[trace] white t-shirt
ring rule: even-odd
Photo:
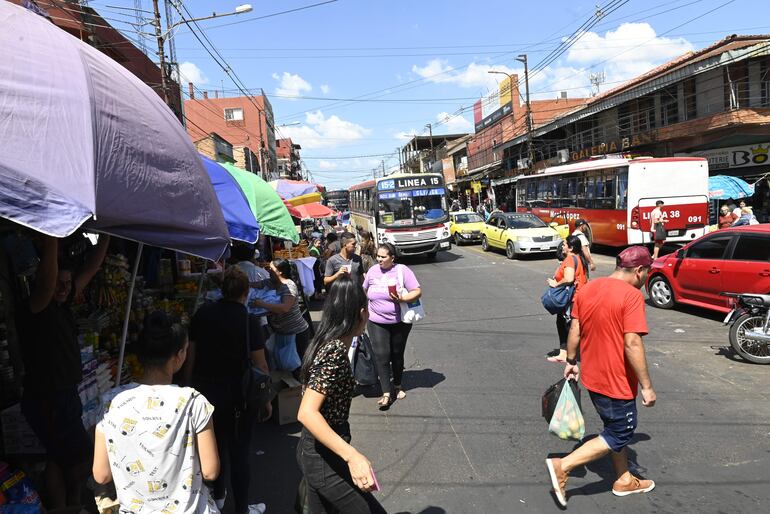
[[[583,248],[590,248],[590,244],[587,238],[584,233],[580,229],[576,229],[572,234],[573,236],[577,236],[579,239]]]
[[[97,426],[104,434],[121,513],[148,514],[152,513],[171,514],[213,514],[219,512],[207,487],[203,483],[194,437],[206,427],[215,409],[196,389],[167,385],[150,386],[131,383],[111,391],[102,397],[105,405],[102,419]]]

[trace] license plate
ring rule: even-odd
[[[542,251],[548,251],[552,249],[550,247],[546,245],[547,246],[541,246],[540,249]]]
[[[448,242],[441,242],[440,245],[441,248],[448,248],[450,245],[450,243]]]
[[[667,232],[668,237],[669,236],[679,236],[681,235],[681,231],[679,230],[671,230]]]
[[[735,309],[732,309],[727,315],[724,320],[723,323],[724,324],[728,324],[730,320],[735,312]]]

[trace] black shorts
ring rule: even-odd
[[[45,449],[49,458],[64,468],[69,468],[79,464],[91,462],[93,457],[93,441],[84,428],[82,420],[82,405],[77,391],[74,387],[70,389],[54,391],[46,395],[26,394],[21,403],[21,410],[27,421]]]

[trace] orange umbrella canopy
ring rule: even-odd
[[[293,208],[300,213],[302,218],[324,218],[335,215],[335,211],[319,203],[306,203],[308,204],[299,205]]]

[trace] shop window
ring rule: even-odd
[[[691,120],[697,118],[697,99],[695,85],[695,78],[684,81],[683,86],[684,101],[685,107],[684,120]]]
[[[661,126],[664,126],[678,123],[679,119],[678,106],[678,89],[677,84],[663,89],[660,93],[660,112]]]

